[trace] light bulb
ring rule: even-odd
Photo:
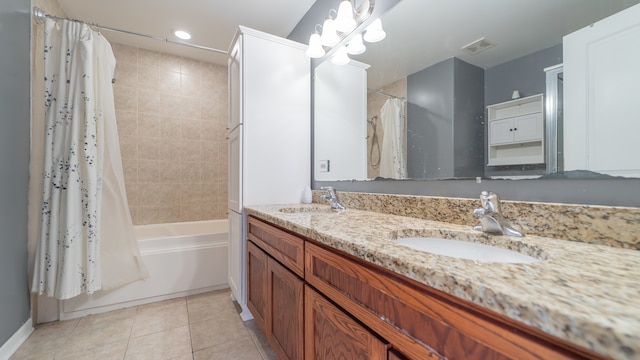
[[[382,40],[386,37],[386,33],[384,31],[382,27],[381,21],[379,18],[375,20],[365,29],[364,40],[368,42],[374,43]]]
[[[322,45],[332,47],[336,45],[340,41],[340,37],[337,35],[334,20],[329,17],[327,17],[324,22],[322,29],[322,36],[321,34]]]
[[[336,30],[344,33],[348,33],[352,31],[357,25],[354,19],[353,14],[353,8],[350,0],[343,0],[339,6],[337,15],[335,21]]]
[[[352,55],[356,55],[364,53],[366,50],[366,48],[363,42],[362,34],[358,33],[355,37],[351,39],[347,46],[347,53]]]
[[[319,58],[324,56],[325,55],[325,51],[322,47],[321,38],[319,34],[315,32],[310,36],[309,45],[309,46],[306,52],[306,56],[313,58]]]
[[[336,52],[332,57],[332,63],[336,65],[344,65],[349,64],[350,60],[348,56],[346,47],[342,46],[336,50]]]

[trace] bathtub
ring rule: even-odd
[[[144,281],[139,281],[111,291],[97,292],[92,295],[83,295],[61,302],[59,319],[64,320],[173,298],[187,296],[228,287],[228,221],[225,219],[217,220],[146,225],[135,226],[135,230],[143,260],[150,274],[150,278]]]

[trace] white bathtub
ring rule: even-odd
[[[148,225],[136,226],[136,233],[142,257],[151,277],[145,281],[139,281],[112,291],[95,293],[90,296],[84,295],[68,300],[62,301],[59,317],[62,320],[178,297],[192,295],[204,292],[227,288],[228,260],[228,221],[224,219],[218,220]]]

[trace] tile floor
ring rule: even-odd
[[[276,358],[254,321],[242,322],[231,299],[228,289],[188,297],[175,299],[89,316],[83,318],[40,325],[11,358],[11,360],[77,360],[112,360],[148,359],[159,360],[197,360],[222,359],[271,360]]]

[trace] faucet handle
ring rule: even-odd
[[[326,187],[321,187],[321,190],[325,190],[327,191],[329,196],[334,197],[335,197],[335,190],[333,186],[324,186]]]
[[[494,192],[482,191],[480,197],[482,208],[497,213],[501,213],[500,200],[499,196]]]

